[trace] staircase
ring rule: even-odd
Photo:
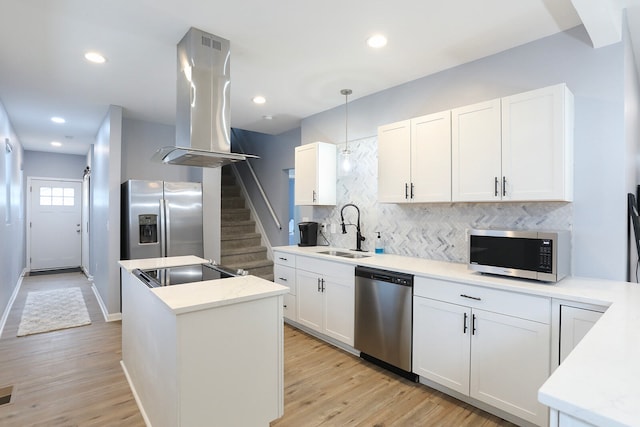
[[[256,223],[251,218],[250,209],[245,207],[245,201],[240,187],[236,182],[235,176],[230,166],[223,166],[222,171],[221,204],[221,265],[235,269],[241,268],[256,276],[273,281],[273,262],[267,258],[267,248],[261,245],[261,234],[256,231]]]

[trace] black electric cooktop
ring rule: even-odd
[[[144,270],[136,269],[133,273],[150,287],[155,287],[176,285],[197,282],[221,279],[237,276],[234,273],[222,267],[210,264],[200,264],[196,265],[172,267]]]

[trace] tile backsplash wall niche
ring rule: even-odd
[[[347,225],[347,234],[343,235],[339,226],[341,209],[347,202],[357,205],[361,213],[361,230],[366,239],[362,245],[364,250],[373,251],[378,230],[383,238],[385,253],[461,263],[468,262],[466,232],[469,228],[500,228],[522,230],[572,230],[572,204],[564,202],[524,203],[520,202],[488,203],[389,204],[377,203],[377,137],[371,137],[348,143],[351,153],[352,169],[350,175],[342,176],[338,172],[337,185],[337,203],[335,207],[314,207],[312,221],[337,225],[337,233],[330,233],[331,227],[323,233],[332,246],[354,249],[356,244],[355,227]],[[351,207],[344,209],[345,223],[356,223],[357,211]],[[318,244],[327,244],[323,237],[319,237]],[[344,148],[344,144],[338,147],[338,152]]]

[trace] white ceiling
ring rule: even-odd
[[[320,2],[274,0],[269,2],[253,0],[215,1],[209,0],[55,0],[0,0],[0,98],[25,149],[84,154],[93,140],[110,104],[123,106],[126,117],[173,125],[175,115],[176,44],[191,26],[231,40],[231,114],[233,127],[274,134],[298,127],[301,119],[345,103],[339,89],[352,88],[351,100],[574,27],[582,23],[570,0],[327,0]],[[365,45],[366,38],[377,31],[386,34],[389,40],[386,48],[375,51]],[[102,67],[85,62],[82,55],[89,50],[99,50],[109,59]],[[250,101],[257,93],[267,98],[267,104],[257,106]],[[57,126],[48,120],[53,115],[67,118],[67,124]],[[64,143],[59,150],[49,145],[53,139]]]

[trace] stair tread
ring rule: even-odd
[[[236,268],[242,268],[246,270],[250,270],[252,268],[267,267],[273,265],[273,261],[266,259],[262,259],[264,260],[259,260],[243,262],[238,263],[226,264],[225,267]]]
[[[261,233],[240,233],[242,234],[237,234],[221,236],[221,240],[223,241],[236,240],[249,239],[254,238],[261,237]]]
[[[221,222],[221,227],[246,226],[244,225],[255,225],[255,221],[251,220],[226,220]]]
[[[245,254],[262,252],[262,251],[266,252],[266,247],[262,246],[252,246],[248,247],[238,248],[234,248],[226,249],[221,251],[221,257],[228,256]]]

